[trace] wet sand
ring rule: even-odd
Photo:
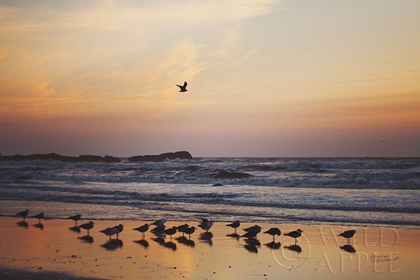
[[[56,219],[42,221],[43,227],[37,225],[38,221],[34,219],[27,219],[28,226],[22,225],[19,218],[4,217],[0,219],[0,279],[294,279],[417,279],[420,272],[418,261],[420,254],[420,246],[418,242],[420,230],[382,227],[356,227],[317,225],[271,224],[259,224],[263,229],[252,243],[234,236],[234,230],[227,226],[225,222],[215,223],[210,231],[213,238],[203,238],[203,230],[199,229],[191,236],[191,240],[179,238],[182,234],[176,232],[171,241],[169,235],[164,239],[157,239],[157,235],[147,232],[144,238],[134,228],[143,225],[146,221],[105,221],[97,220],[88,238],[84,229],[78,232],[71,229],[74,225],[73,221]],[[272,237],[262,232],[272,227],[278,227],[284,233],[301,228],[304,232],[296,244],[293,238],[284,235],[277,237],[273,248]],[[121,223],[126,226],[117,241],[108,242],[108,237],[98,231]],[[347,229],[356,229],[356,234],[348,246],[346,239],[336,235]],[[186,222],[167,221],[166,226],[180,225]],[[242,224],[237,232],[243,234],[243,229],[254,224]],[[188,221],[188,225],[197,227],[198,221]],[[80,224],[88,221],[79,221]]]

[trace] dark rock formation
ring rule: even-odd
[[[237,172],[231,172],[223,170],[221,170],[212,178],[216,178],[233,179],[237,179],[250,177],[253,175],[247,174],[249,173]]]
[[[184,159],[188,159],[188,160],[192,159],[192,157],[190,153],[186,151],[177,151],[179,152],[171,153],[165,153],[157,155],[156,155],[134,156],[127,159],[131,162],[142,162],[146,161],[153,162],[159,162],[167,160]]]
[[[60,155],[55,153],[51,153],[49,154],[41,154],[25,155],[3,156],[0,157],[0,161],[23,161],[46,160],[53,160],[65,162],[118,162],[122,161],[118,158],[109,156],[104,157],[92,155],[81,155],[77,157],[67,156]]]
[[[48,154],[19,155],[7,156],[0,155],[0,161],[23,161],[46,160],[53,160],[65,162],[98,162],[117,163],[121,162],[121,159],[116,157],[108,156],[103,157],[95,155],[81,155],[77,157],[69,156],[65,156],[54,153]],[[127,159],[131,162],[136,162],[147,161],[158,162],[163,161],[167,159],[171,160],[178,159],[192,159],[191,153],[184,151],[172,153],[166,153],[158,155],[135,156]]]

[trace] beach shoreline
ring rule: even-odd
[[[42,229],[36,219],[27,219],[27,228],[19,223],[22,219],[9,217],[0,217],[0,222],[3,229],[0,233],[0,279],[61,279],[107,279],[276,279],[280,278],[307,279],[393,279],[397,278],[414,279],[420,270],[415,261],[420,254],[420,248],[415,246],[420,233],[419,229],[380,227],[364,227],[257,223],[263,228],[256,241],[249,242],[243,237],[237,238],[232,228],[226,226],[226,222],[216,222],[210,230],[212,238],[203,238],[203,230],[198,228],[189,242],[179,238],[181,234],[176,232],[171,241],[169,236],[159,240],[151,232],[147,232],[143,240],[141,233],[132,229],[151,221],[113,220],[97,220],[87,239],[85,229],[78,232],[70,229],[75,225],[72,220],[51,219],[42,222]],[[109,244],[108,237],[98,231],[105,228],[121,224],[125,227],[118,240]],[[280,246],[274,249],[272,235],[262,233],[272,227],[277,227],[282,231],[282,236],[276,236],[275,243],[280,242]],[[294,239],[283,234],[299,228],[303,229],[303,233],[295,245]],[[350,229],[356,229],[356,234],[349,242],[337,234]],[[236,230],[241,235],[245,233],[243,229],[255,224],[245,223]],[[166,227],[177,226],[186,222],[168,221]],[[199,221],[187,221],[188,225],[197,227]]]

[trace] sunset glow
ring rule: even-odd
[[[68,155],[90,154],[124,156],[186,150],[194,156],[420,156],[420,2],[415,0],[391,1],[268,0],[190,1],[52,1],[0,1],[0,152],[5,155],[55,152]],[[188,91],[182,94],[175,85],[188,81]]]

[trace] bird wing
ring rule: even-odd
[[[185,89],[187,86],[187,82],[185,81],[184,80],[183,88]]]

